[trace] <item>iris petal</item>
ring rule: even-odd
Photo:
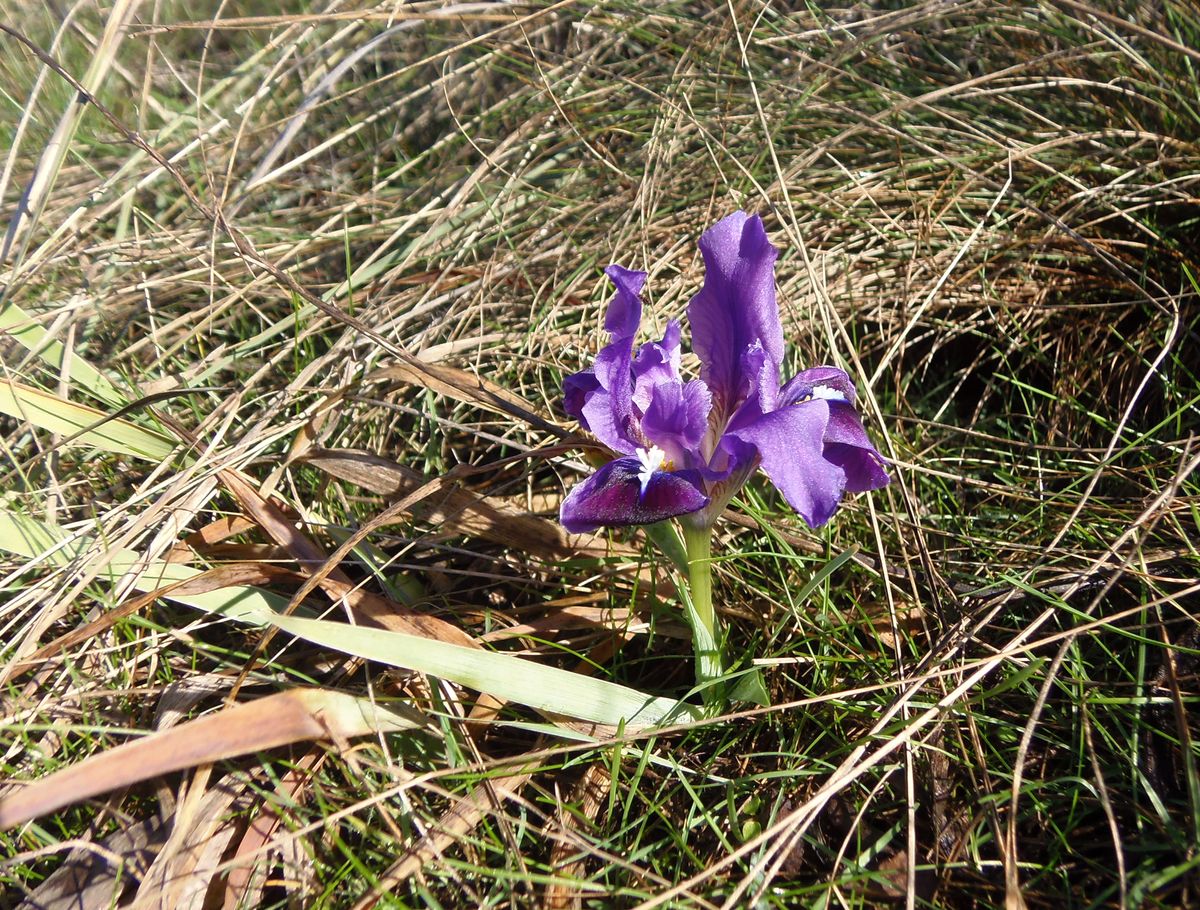
[[[741,373],[747,378],[748,390],[746,398],[729,420],[726,433],[756,421],[764,414],[777,409],[780,395],[778,364],[770,359],[766,351],[758,344],[754,344],[741,355]]]
[[[789,405],[813,396],[813,390],[818,387],[824,387],[841,393],[849,404],[853,405],[856,400],[856,392],[853,382],[846,372],[836,367],[823,365],[802,371],[786,383],[780,392],[780,405]]]
[[[754,378],[742,374],[742,355],[757,342],[777,370],[783,356],[783,336],[775,297],[774,264],[778,251],[769,242],[760,217],[738,211],[726,217],[704,233],[699,242],[705,265],[705,279],[702,289],[689,301],[688,312],[693,348],[701,360],[701,376],[712,392],[719,411],[727,417],[749,393]]]
[[[605,314],[605,328],[614,339],[623,338],[632,338],[638,330],[641,314],[640,294],[646,280],[647,273],[629,269],[613,264],[603,270],[618,291],[610,302]]]
[[[731,433],[731,437],[754,446],[761,460],[761,467],[788,502],[811,527],[820,527],[832,517],[846,488],[847,474],[841,467],[827,459],[824,454],[824,436],[830,420],[830,406],[827,401],[816,399],[805,403],[783,408],[764,415],[754,422]]]
[[[598,354],[592,371],[596,382],[596,388],[586,395],[580,407],[581,419],[595,436],[615,451],[630,454],[642,443],[638,430],[633,401],[633,344],[641,314],[640,292],[646,279],[646,273],[626,269],[611,264],[605,271],[616,288],[616,293],[610,302],[606,313],[605,324],[612,340]]]
[[[673,472],[659,471],[652,474],[643,489],[639,475],[644,467],[637,457],[624,457],[607,463],[594,474],[572,489],[561,505],[560,521],[569,532],[578,533],[609,527],[649,524],[697,511],[707,505],[710,499],[700,489],[701,480],[697,471],[685,470]]]
[[[584,428],[590,431],[590,427],[584,417],[583,410],[589,396],[601,387],[592,369],[588,369],[567,377],[564,381],[564,392],[563,407],[567,414],[581,421]]]
[[[862,492],[882,488],[890,479],[882,464],[882,458],[869,440],[858,414],[850,405],[839,402],[829,402],[830,418],[824,439],[825,444],[824,453],[825,458],[843,469],[846,475],[846,489],[851,492]]]
[[[647,439],[667,452],[669,457],[680,467],[693,467],[698,460],[698,448],[708,428],[708,417],[711,406],[711,396],[707,387],[697,379],[685,384],[663,383],[656,387],[648,408],[642,418],[642,429]]]
[[[640,346],[632,365],[634,380],[633,400],[643,413],[650,405],[654,388],[664,383],[681,384],[680,370],[681,356],[681,330],[678,322],[673,320],[668,323],[662,342],[648,342]]]

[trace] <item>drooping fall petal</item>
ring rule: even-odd
[[[814,399],[803,403],[783,408],[764,415],[752,424],[731,432],[729,436],[754,447],[761,460],[761,467],[788,502],[811,527],[819,527],[831,519],[846,488],[846,471],[824,457],[824,436],[830,420],[830,403],[821,399]]]
[[[569,532],[576,533],[593,531],[599,528],[649,524],[697,511],[707,505],[710,499],[702,492],[699,473],[691,470],[672,471],[657,471],[649,477],[643,488],[643,463],[636,457],[624,457],[607,463],[594,474],[573,488],[561,505],[560,521]]]
[[[846,490],[850,492],[864,492],[881,488],[889,482],[890,478],[882,464],[882,458],[871,443],[857,413],[851,405],[841,402],[829,401],[830,417],[824,439],[824,458],[843,469],[846,475]]]
[[[814,389],[823,389],[839,393],[846,402],[854,406],[857,396],[853,382],[845,371],[833,366],[822,365],[805,370],[799,373],[786,383],[780,391],[779,400],[781,405],[788,405],[814,396]],[[816,392],[817,397],[831,397],[826,393]]]

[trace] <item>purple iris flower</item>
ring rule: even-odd
[[[611,340],[598,354],[593,367],[569,377],[564,384],[564,409],[620,456],[572,489],[561,505],[561,522],[571,532],[585,532],[601,527],[647,524],[679,516],[698,527],[710,526],[752,473],[760,466],[790,504],[812,528],[827,523],[845,493],[877,489],[889,482],[882,458],[869,441],[855,407],[855,388],[846,372],[824,365],[803,371],[781,386],[779,375],[784,343],[775,295],[774,264],[778,251],[768,240],[760,217],[736,211],[706,231],[699,242],[705,265],[704,285],[687,306],[693,347],[701,362],[700,378],[685,382],[680,373],[680,325],[671,320],[661,341],[633,346],[641,315],[640,294],[647,274],[612,265],[605,270],[616,289],[604,321]]]

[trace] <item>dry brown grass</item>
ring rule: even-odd
[[[5,324],[3,377],[121,415],[180,443],[162,464],[90,450],[16,419],[0,418],[3,508],[86,538],[77,559],[58,565],[15,555],[4,567],[0,795],[167,722],[163,705],[181,697],[183,714],[303,685],[415,703],[441,716],[438,734],[307,746],[208,764],[0,834],[6,907],[72,892],[67,876],[94,876],[87,905],[148,900],[172,879],[181,904],[368,906],[385,894],[399,906],[865,906],[1183,906],[1195,898],[1200,799],[1195,766],[1198,360],[1199,33],[1187,4],[924,2],[898,9],[572,3],[289,6],[274,17],[250,3],[128,5],[63,8],[0,2],[4,212],[12,219],[0,267]],[[114,552],[254,573],[254,584],[321,608],[358,587],[360,610],[438,619],[472,642],[522,636],[508,647],[660,693],[683,694],[691,678],[665,570],[636,533],[567,545],[552,523],[562,491],[586,467],[557,404],[561,380],[595,351],[608,261],[649,270],[648,322],[679,315],[702,275],[695,240],[703,228],[737,206],[762,211],[781,254],[777,283],[795,363],[843,362],[863,387],[866,414],[897,471],[885,493],[857,500],[818,538],[762,489],[750,490],[721,530],[719,584],[736,649],[768,663],[773,707],[658,738],[614,736],[581,746],[487,719],[534,719],[447,684],[360,663],[183,609],[104,569]],[[383,514],[389,518],[319,585],[311,568]],[[95,93],[94,103],[70,102],[77,92],[11,33],[19,34]],[[860,548],[800,603],[794,595],[826,562]],[[32,323],[73,356],[24,347]]]

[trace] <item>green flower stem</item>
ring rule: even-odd
[[[712,597],[711,527],[696,528],[683,523],[683,535],[688,562],[689,594],[685,599],[687,617],[693,633],[693,641],[696,660],[696,684],[701,687],[705,704],[711,707],[718,706],[723,700],[721,685],[711,684],[724,675],[719,635]]]

